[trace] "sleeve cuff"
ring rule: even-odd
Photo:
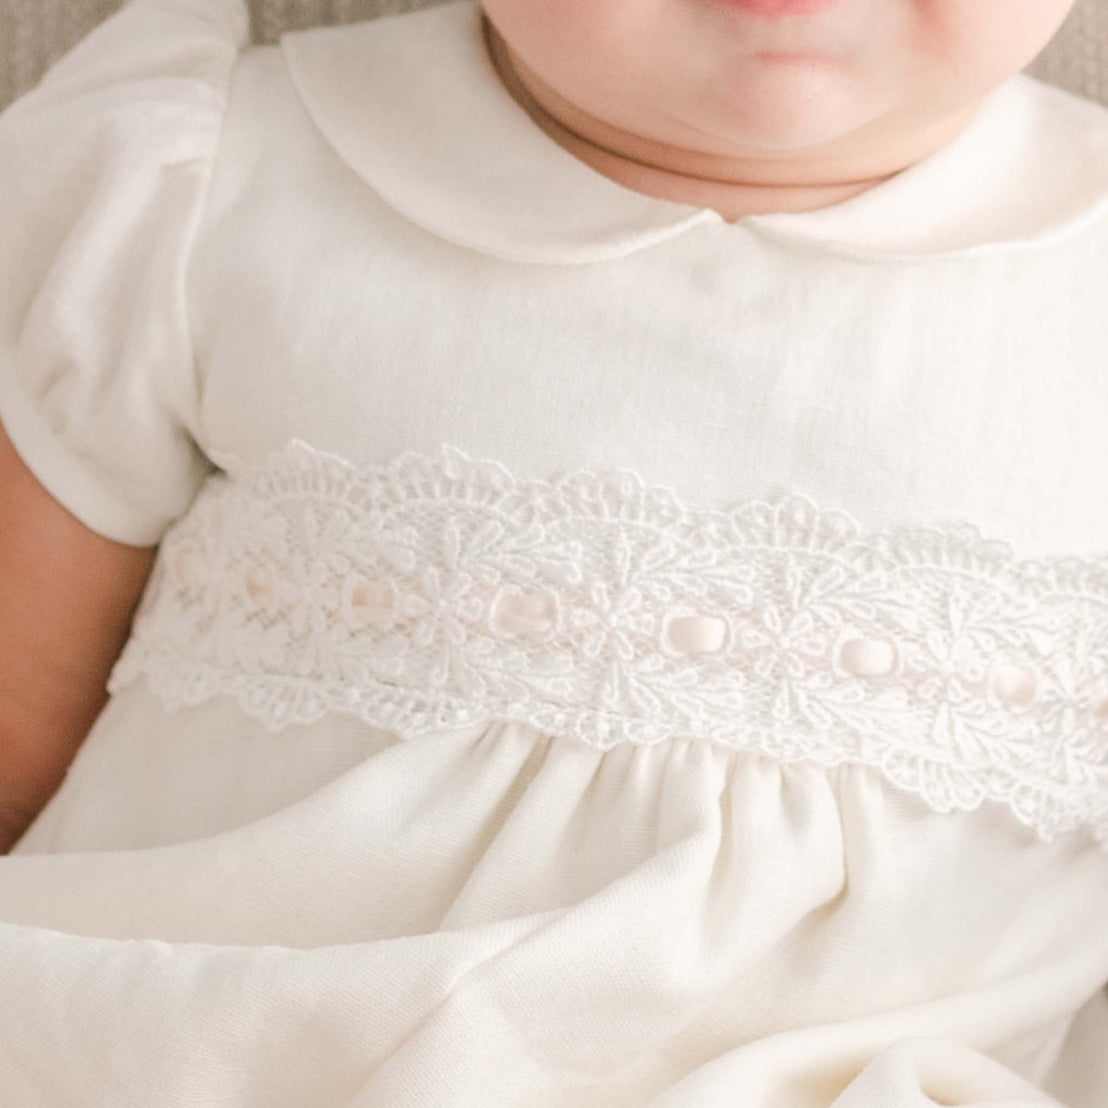
[[[53,497],[85,526],[107,538],[123,544],[141,547],[157,545],[172,522],[170,518],[153,520],[136,512],[135,508],[91,471],[87,462],[78,455],[66,449],[29,400],[8,375],[0,374],[0,420],[14,448],[25,464]]]

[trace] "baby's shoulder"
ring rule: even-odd
[[[35,87],[0,113],[0,416],[19,454],[47,489],[89,528],[119,542],[152,545],[191,500],[207,467],[191,437],[198,401],[188,323],[180,286],[217,153],[229,82],[249,34],[248,10],[242,0],[131,0],[54,63]]]

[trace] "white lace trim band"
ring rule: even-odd
[[[500,462],[474,459],[444,443],[439,458],[414,452],[362,469],[296,440],[257,466],[217,453],[218,472],[164,538],[129,641],[108,686],[114,691],[141,674],[170,709],[226,694],[273,730],[343,711],[406,739],[434,730],[511,719],[600,748],[686,736],[787,761],[865,765],[943,813],[998,800],[1045,839],[1087,825],[1108,846],[1108,558],[1023,561],[969,524],[865,533],[847,515],[819,510],[800,495],[709,511],[688,511],[666,487],[648,487],[632,472],[573,472],[552,480],[515,478]]]

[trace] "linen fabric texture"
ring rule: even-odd
[[[1106,108],[1020,74],[992,93],[963,133],[930,158],[843,204],[739,219],[634,193],[597,174],[546,138],[496,79],[472,0],[380,20],[287,32],[275,44],[249,45],[246,7],[229,0],[130,0],[0,117],[0,420],[44,487],[91,529],[120,542],[161,547],[108,701],[53,799],[0,867],[0,1100],[18,1105],[459,1106],[854,1108],[1108,1104],[1108,768],[1108,512],[1103,508],[1108,127]]]

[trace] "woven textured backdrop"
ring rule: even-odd
[[[0,0],[0,107],[34,84],[48,63],[120,5],[120,0]],[[1076,9],[1051,45],[1029,69],[1032,73],[1108,104],[1108,0],[1079,0]],[[438,0],[252,0],[254,38],[261,42],[272,42],[282,30],[326,22],[344,22],[426,6]]]

